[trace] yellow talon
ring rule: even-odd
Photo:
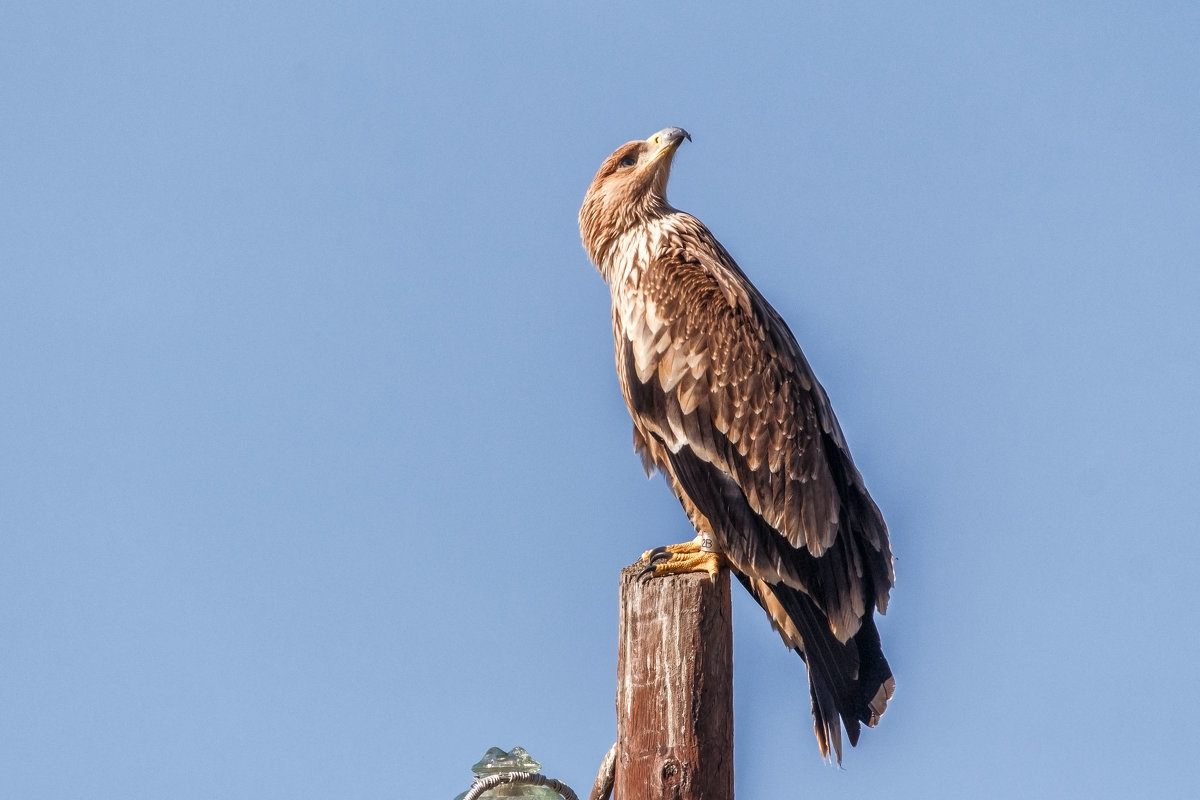
[[[643,576],[663,577],[669,575],[696,572],[707,572],[711,579],[715,580],[721,568],[726,565],[726,560],[719,552],[702,549],[699,539],[688,542],[661,547],[644,553],[641,560],[647,565],[642,572]]]

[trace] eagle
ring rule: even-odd
[[[783,640],[806,664],[816,737],[822,758],[842,760],[842,726],[855,746],[863,724],[876,726],[894,692],[894,678],[883,652],[873,612],[885,613],[895,576],[887,525],[867,490],[828,399],[787,325],[701,220],[668,204],[666,190],[674,155],[689,133],[671,126],[647,138],[622,145],[603,162],[586,193],[578,218],[584,249],[610,288],[616,365],[620,386],[633,421],[633,441],[648,475],[661,471],[698,533],[693,541],[648,551],[643,557],[648,577],[704,570],[714,577],[726,565],[760,605]]]

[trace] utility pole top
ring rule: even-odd
[[[638,577],[645,565],[639,562],[621,572],[617,707],[618,731],[614,794],[617,800],[733,800],[732,630],[729,573],[723,569],[714,581],[705,572],[653,578]]]

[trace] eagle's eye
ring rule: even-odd
[[[634,166],[637,162],[636,156],[632,155],[627,155],[620,160],[619,165],[626,168]]]

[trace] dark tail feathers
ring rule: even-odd
[[[773,585],[770,590],[792,620],[804,641],[804,647],[796,649],[807,665],[816,735],[822,756],[828,758],[831,750],[839,764],[842,756],[841,731],[843,723],[851,746],[856,745],[861,731],[861,722],[873,727],[877,723],[893,693],[894,679],[882,651],[879,635],[871,611],[867,613],[858,632],[844,645],[833,635],[823,614],[805,593],[784,585]],[[765,605],[748,580],[738,574],[739,579],[761,605]]]

